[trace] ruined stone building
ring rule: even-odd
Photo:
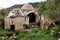
[[[26,4],[24,5],[20,8],[15,8],[10,11],[8,15],[8,17],[7,15],[4,19],[4,23],[5,29],[9,30],[13,30],[17,31],[18,30],[22,30],[26,28],[30,28],[31,26],[29,25],[34,25],[38,23],[40,19],[40,18],[37,11],[36,12],[36,8],[35,10],[31,4]]]
[[[31,4],[25,4],[25,5],[23,5],[21,8],[15,8],[10,11],[7,17],[7,16],[4,18],[4,28],[8,30],[14,30],[14,31],[23,30],[23,29],[29,29],[33,27],[34,28],[35,27],[35,28],[37,27],[42,29],[47,29],[51,27],[51,25],[54,25],[55,23],[57,23],[57,22],[60,23],[60,19],[59,16],[55,18],[57,18],[56,20],[52,20],[47,15],[45,16],[45,15],[41,15],[39,16],[37,10]],[[37,25],[39,25],[37,26]],[[39,27],[38,27],[39,26]]]

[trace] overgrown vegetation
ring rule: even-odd
[[[51,35],[49,31],[45,30],[33,30],[29,32],[27,32],[19,33],[18,38],[16,39],[21,40],[57,40],[57,38],[55,36]]]
[[[37,10],[38,8],[39,15],[49,15],[50,18],[55,20],[55,19],[60,17],[59,14],[60,16],[60,2],[56,1],[58,0],[54,0],[52,1],[48,0],[47,2],[41,2],[39,6],[38,4]]]

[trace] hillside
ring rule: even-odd
[[[15,4],[17,5],[13,5],[12,7],[7,8],[9,11],[14,8],[20,8],[25,4]],[[38,2],[34,2],[36,3],[28,3],[34,6],[32,7],[35,7],[39,4],[41,3]]]

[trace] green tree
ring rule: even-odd
[[[8,14],[8,10],[7,9],[3,9],[1,10],[0,11],[0,15],[5,16]]]

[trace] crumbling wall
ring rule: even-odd
[[[45,16],[42,15],[41,18],[40,23],[41,21],[40,25],[42,30],[44,29],[48,29],[50,27],[48,26],[54,23],[54,20],[51,20],[47,15]]]
[[[15,26],[15,30],[23,30],[24,28],[23,24],[24,26],[24,24],[29,25],[29,20],[27,18],[23,17],[12,18],[8,18],[8,17],[4,19],[4,21],[5,29],[9,29],[8,30],[12,28],[9,26],[13,24]]]
[[[12,9],[9,14],[8,17],[7,16],[4,20],[5,29],[11,29],[10,25],[14,25],[15,26],[15,30],[21,30],[25,28],[27,28],[27,25],[29,29],[31,27],[30,24],[34,25],[38,23],[40,20],[40,18],[37,11],[35,10],[31,4],[26,4],[22,6],[21,9],[19,8]],[[30,14],[29,16],[27,15]]]

